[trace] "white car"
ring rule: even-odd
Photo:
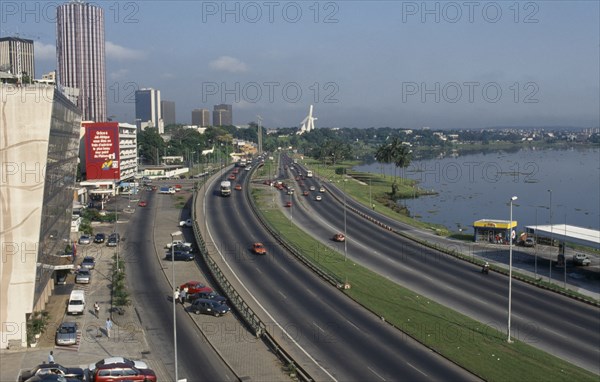
[[[315,186],[310,186],[309,189],[311,191],[315,191],[316,187],[315,189]]]
[[[324,187],[320,187],[319,192],[324,193],[325,192],[325,188]]]
[[[95,363],[90,364],[88,367],[91,375],[93,371],[98,367],[109,364],[123,363],[134,367],[138,369],[148,369],[148,365],[145,362],[137,360],[132,360],[122,357],[110,357],[99,361]]]
[[[316,195],[315,200],[317,201],[321,201],[322,199],[321,195]]]
[[[193,222],[192,219],[186,219],[188,220],[183,220],[179,222],[179,226],[182,227],[191,227],[193,226]]]

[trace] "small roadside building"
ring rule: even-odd
[[[483,219],[475,221],[473,224],[474,230],[474,242],[486,242],[500,244],[509,244],[508,238],[510,237],[514,240],[516,237],[516,233],[517,221]]]

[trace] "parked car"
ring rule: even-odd
[[[193,254],[188,251],[178,250],[174,250],[173,252],[174,256],[172,255],[171,251],[167,252],[165,258],[165,259],[170,261],[174,258],[174,261],[193,261],[195,258],[194,254]]]
[[[26,380],[25,382],[81,382],[81,380],[74,378],[65,378],[64,376],[57,374],[46,374],[42,375],[36,375]]]
[[[83,245],[90,244],[92,241],[91,237],[88,235],[81,235],[78,241],[78,243]]]
[[[92,375],[96,368],[101,367],[105,365],[118,364],[125,364],[131,367],[134,367],[138,369],[148,369],[148,365],[145,362],[137,360],[131,360],[127,358],[116,356],[118,357],[109,357],[101,360],[95,363],[89,364],[88,369]]]
[[[86,268],[82,268],[78,270],[76,275],[75,280],[76,283],[89,284],[91,281],[92,276],[90,270]]]
[[[55,341],[56,345],[62,346],[73,345],[77,344],[77,340],[78,324],[75,322],[62,322],[60,326],[56,329]]]
[[[187,219],[179,222],[179,226],[182,227],[192,227],[193,225],[193,220],[191,219]]]
[[[576,253],[575,255],[574,253],[572,260],[574,265],[588,266],[591,264],[591,260],[589,258],[586,254]]]
[[[107,243],[107,246],[112,247],[113,247],[117,246],[120,241],[120,237],[119,233],[113,233],[109,235]]]
[[[188,297],[188,301],[194,302],[197,299],[201,299],[212,300],[217,302],[220,304],[226,303],[227,299],[224,297],[212,291],[210,292],[201,292],[193,294],[189,294]]]
[[[209,293],[214,291],[209,287],[197,281],[189,281],[184,284],[180,285],[180,290],[182,290],[187,287],[188,289],[188,294],[195,294],[205,292]]]
[[[57,363],[45,363],[39,365],[32,369],[21,374],[21,380],[26,381],[35,376],[43,376],[51,374],[59,375],[68,378],[74,378],[82,381],[84,377],[84,372],[82,368],[75,368],[65,367]]]
[[[155,372],[150,369],[139,369],[133,366],[131,366],[125,363],[115,363],[113,364],[108,364],[97,367],[92,374],[94,382],[140,381],[151,382],[155,382],[157,379]]]
[[[172,245],[179,246],[187,247],[190,248],[192,247],[192,243],[181,241],[183,240],[175,240],[172,242],[167,243],[165,247],[168,249],[170,249]]]
[[[255,242],[252,247],[252,251],[256,254],[260,255],[264,255],[268,252],[267,251],[265,247],[262,243],[258,242]]]
[[[106,235],[103,233],[97,233],[94,238],[94,243],[104,243],[106,239]]]
[[[523,242],[523,246],[528,247],[534,247],[536,243],[535,244],[535,239],[531,237],[527,237]]]
[[[81,267],[81,268],[86,269],[94,269],[95,267],[95,258],[91,256],[87,256],[82,260]]]
[[[189,308],[192,313],[199,314],[211,314],[218,317],[227,313],[231,310],[225,303],[220,303],[214,300],[204,299],[196,299]]]

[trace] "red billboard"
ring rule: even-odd
[[[119,133],[118,122],[104,122],[100,123],[84,123],[85,128],[86,170],[88,180],[106,179],[120,179],[119,156]]]

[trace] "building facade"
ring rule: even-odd
[[[14,75],[27,75],[32,81],[35,77],[34,52],[34,45],[33,40],[26,39],[15,37],[2,37],[0,40],[0,71],[9,72]]]
[[[58,86],[77,88],[79,89],[78,105],[82,111],[83,120],[101,122],[107,120],[106,86],[105,73],[105,47],[104,24],[104,10],[98,6],[78,1],[73,1],[58,6],[56,22],[57,28],[57,40],[56,45]]]
[[[161,102],[160,91],[150,88],[144,88],[135,92],[135,115],[140,124],[146,127],[153,127],[158,128],[159,135],[164,133],[164,129],[160,129],[163,125],[163,120],[161,110]]]
[[[210,111],[207,109],[194,109],[192,112],[192,125],[198,126],[201,127],[206,127],[210,126]]]
[[[226,104],[220,104],[214,106],[213,113],[213,126],[229,126],[233,125],[232,105]]]
[[[171,101],[164,100],[162,101],[161,102],[161,108],[162,118],[165,126],[176,124],[176,115],[175,102]]]
[[[0,348],[26,346],[28,338],[26,322],[32,314],[43,310],[53,290],[56,273],[73,267],[72,256],[66,256],[69,244],[77,162],[79,127],[82,119],[79,108],[53,86],[45,85],[18,87],[0,85],[2,123],[1,130],[4,138],[0,141],[0,161],[3,167],[0,227],[0,241],[3,245],[0,266]]]

